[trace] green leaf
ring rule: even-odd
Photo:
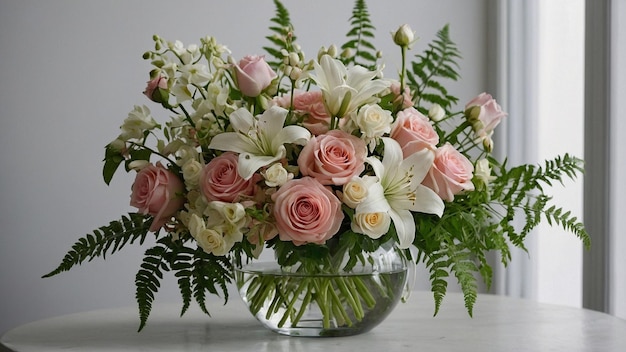
[[[105,154],[103,172],[103,177],[105,184],[109,185],[114,175],[122,161],[124,161],[124,157],[121,152],[115,149],[108,144],[105,148]]]
[[[72,267],[82,264],[86,259],[90,261],[96,257],[102,256],[104,260],[107,253],[114,253],[123,248],[125,244],[134,242],[138,240],[141,245],[146,237],[152,222],[152,217],[141,214],[132,213],[127,216],[123,216],[121,220],[112,222],[107,226],[101,227],[93,232],[93,235],[89,234],[77,241],[66,254],[58,267],[42,277],[50,277],[65,271],[69,271]]]

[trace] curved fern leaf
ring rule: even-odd
[[[143,244],[152,222],[152,217],[146,215],[135,213],[131,213],[117,221],[112,221],[109,225],[100,227],[91,234],[79,239],[71,248],[64,257],[60,265],[54,270],[43,276],[44,278],[53,276],[65,271],[69,271],[73,267],[81,264],[85,261],[90,261],[97,257],[102,256],[105,260],[107,253],[112,254],[120,250],[128,243],[133,243],[139,239],[139,244]]]
[[[276,8],[276,14],[270,21],[276,24],[278,26],[272,26],[268,28],[275,34],[266,37],[275,47],[268,46],[262,48],[269,54],[276,60],[268,60],[267,63],[276,71],[278,71],[283,62],[283,57],[281,50],[291,51],[291,48],[296,39],[295,35],[293,33],[293,26],[291,22],[290,15],[286,7],[278,0],[273,0]]]
[[[345,66],[352,65],[359,65],[372,70],[376,69],[377,63],[377,55],[375,46],[369,41],[375,37],[373,32],[375,28],[372,24],[365,0],[356,0],[350,20],[351,28],[345,36],[350,39],[340,47],[344,50],[349,49],[352,54],[341,58]]]
[[[437,39],[432,41],[422,55],[416,55],[417,61],[411,63],[411,71],[407,71],[408,86],[414,91],[414,101],[416,106],[425,113],[429,108],[422,106],[425,101],[432,104],[436,103],[449,112],[453,105],[458,102],[458,98],[449,94],[440,81],[441,79],[458,80],[460,76],[457,70],[459,66],[455,60],[461,58],[460,53],[455,44],[450,38],[449,33],[449,26],[447,25],[437,32]]]
[[[163,279],[163,271],[169,271],[168,262],[166,258],[169,251],[168,247],[164,242],[171,242],[170,237],[164,237],[158,241],[157,245],[146,250],[143,261],[140,266],[135,278],[136,292],[136,298],[138,305],[140,321],[140,325],[138,331],[141,331],[145,326],[152,308],[152,303],[160,286],[160,280]]]

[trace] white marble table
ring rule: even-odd
[[[355,351],[382,351],[387,352],[410,351],[503,351],[507,352],[518,351],[626,351],[626,321],[606,314],[588,310],[538,303],[531,301],[491,295],[479,295],[474,318],[467,317],[460,294],[448,293],[439,316],[432,317],[433,307],[431,294],[426,292],[414,292],[407,304],[400,304],[388,319],[369,333],[351,337],[319,338],[285,337],[266,330],[256,322],[236,296],[225,307],[218,301],[209,307],[213,317],[207,317],[194,307],[183,317],[179,318],[180,304],[155,304],[147,326],[141,333],[137,333],[138,320],[136,307],[90,311],[42,320],[20,326],[6,333],[0,340],[0,351],[229,351]]]

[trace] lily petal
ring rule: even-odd
[[[214,136],[209,145],[208,148],[217,150],[226,151],[232,151],[238,153],[254,153],[257,149],[255,145],[247,138],[241,138],[241,135],[239,133],[231,132],[226,132]]]
[[[371,184],[368,190],[368,194],[365,200],[359,204],[357,206],[355,210],[358,213],[367,213],[384,212],[388,212],[391,208],[388,202],[385,197],[384,192],[382,185],[378,182]]]
[[[411,171],[412,178],[411,182],[414,184],[421,184],[428,172],[431,168],[436,154],[432,150],[425,148],[408,156],[407,158],[403,160],[401,167],[405,168],[406,170],[410,169]]]
[[[234,129],[239,132],[246,134],[248,133],[248,131],[254,128],[254,117],[248,110],[244,108],[240,108],[230,114],[229,119]]]
[[[249,180],[258,169],[262,167],[270,164],[281,159],[286,155],[286,151],[284,146],[282,152],[275,156],[261,156],[248,153],[240,153],[238,160],[238,172],[240,176],[246,180]]]
[[[415,190],[415,198],[416,198],[411,207],[407,208],[413,211],[425,213],[438,215],[440,217],[442,216],[445,206],[442,199],[432,190],[430,188],[420,185]]]
[[[305,145],[309,141],[311,137],[311,133],[307,129],[300,126],[292,125],[283,128],[276,136],[272,141],[273,146],[278,147],[277,144],[292,143],[300,145]]]
[[[276,136],[283,128],[284,124],[288,111],[288,110],[278,106],[272,106],[261,115],[259,117],[259,126],[267,136]]]
[[[393,209],[388,212],[394,224],[398,238],[399,245],[397,246],[401,249],[409,248],[413,241],[415,237],[415,232],[416,228],[413,217],[410,211],[406,210],[401,210]]]

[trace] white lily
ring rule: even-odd
[[[348,68],[339,60],[335,59],[328,55],[323,55],[320,60],[320,63],[314,62],[316,75],[311,75],[311,77],[316,83],[322,91],[324,102],[329,114],[334,117],[343,117],[354,111],[359,107],[367,103],[373,103],[379,99],[375,96],[390,85],[389,81],[374,78],[378,76],[382,70],[370,71],[363,67],[358,65]]]
[[[214,137],[208,147],[212,149],[239,153],[238,162],[238,172],[241,177],[247,180],[260,168],[271,164],[285,157],[286,153],[285,143],[291,143],[303,145],[311,138],[310,132],[305,128],[293,125],[284,126],[285,121],[288,111],[278,106],[274,106],[255,118],[246,108],[241,108],[231,113],[229,119],[235,132],[228,132],[219,134]]]
[[[439,216],[443,215],[444,205],[442,200],[435,192],[421,184],[432,164],[434,159],[434,153],[427,149],[412,154],[404,159],[400,145],[392,138],[384,137],[384,156],[382,162],[374,157],[369,157],[365,160],[371,165],[380,182],[373,184],[369,190],[368,197],[356,207],[356,213],[373,213],[387,211],[393,221],[397,234],[400,248],[408,248],[414,240],[416,228],[412,212],[435,214]]]

